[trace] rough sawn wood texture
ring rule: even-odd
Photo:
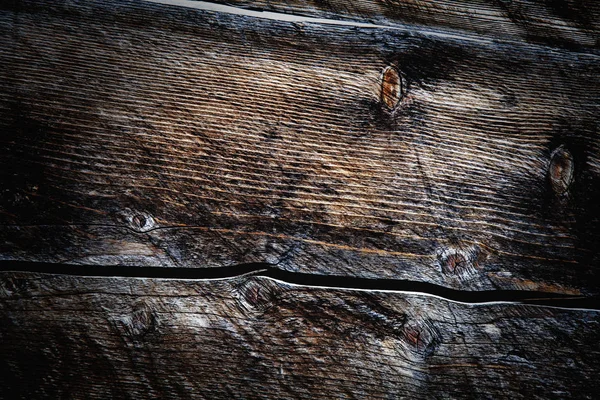
[[[281,22],[135,1],[20,1],[0,2],[0,173],[3,184],[0,195],[0,256],[5,259],[80,263],[215,267],[250,262],[269,262],[291,271],[364,277],[420,280],[462,289],[516,288],[572,293],[597,293],[600,183],[598,123],[599,57],[529,45],[443,38],[417,32]]]
[[[324,0],[213,0],[212,3],[220,3],[253,10],[269,11],[314,17],[391,25],[416,25],[417,29],[429,28],[445,30],[456,30],[491,38],[499,38],[507,40],[526,41],[596,53],[600,45],[600,2],[593,0],[400,0]]]
[[[242,278],[225,281],[198,282],[123,278],[87,278],[2,272],[0,282],[0,384],[4,398],[75,398],[96,399],[157,398],[166,399],[189,398],[205,399],[256,398],[386,398],[508,398],[513,399],[594,398],[600,389],[597,378],[600,356],[600,312],[513,305],[461,305],[425,295],[328,290],[294,287],[262,278]]]
[[[12,266],[98,274],[101,266],[118,266],[138,274],[184,267],[209,267],[218,272],[271,265],[308,280],[295,272],[346,277],[412,280],[466,290],[515,289],[590,295],[600,293],[597,268],[600,258],[600,151],[597,120],[599,104],[598,5],[587,1],[393,2],[230,1],[240,6],[395,25],[389,29],[288,22],[140,1],[16,0],[0,2],[0,264],[0,398],[426,398],[594,398],[598,392],[600,311],[504,303],[464,304],[423,293],[368,291],[293,285],[257,275],[215,280],[83,277],[5,271]],[[162,268],[135,270],[136,265]]]

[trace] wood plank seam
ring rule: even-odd
[[[360,28],[381,29],[401,31],[417,31],[422,35],[443,39],[460,40],[489,45],[494,43],[521,44],[524,42],[508,37],[492,37],[486,38],[484,35],[445,27],[428,27],[421,25],[415,25],[396,21],[392,24],[379,24],[327,18],[320,18],[287,13],[249,9],[227,4],[214,3],[207,1],[185,0],[143,0],[148,2],[166,5],[186,7],[200,10],[254,17],[258,18],[290,22],[298,24],[306,23],[355,27]],[[582,51],[582,49],[569,49],[569,51],[596,57],[600,57],[597,50]],[[551,48],[555,46],[549,44],[540,44],[530,43],[530,45]]]
[[[36,262],[12,261],[0,261],[0,272],[23,272],[70,276],[174,279],[196,281],[223,280],[237,279],[243,277],[252,277],[269,279],[287,285],[324,289],[411,294],[418,294],[456,303],[472,305],[509,304],[529,304],[564,309],[591,310],[600,310],[600,296],[583,296],[528,290],[483,290],[477,291],[452,289],[442,286],[424,282],[393,279],[374,279],[329,275],[307,274],[282,270],[277,265],[266,263],[250,263],[217,268],[170,268],[131,266],[127,267]]]

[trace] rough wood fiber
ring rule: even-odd
[[[534,46],[445,39],[416,32],[280,22],[134,1],[17,1],[0,3],[0,175],[3,183],[0,195],[0,258],[57,262],[215,267],[250,262],[269,262],[287,270],[352,276],[420,280],[463,289],[531,289],[573,293],[597,293],[600,181],[598,122],[598,57]],[[392,109],[381,93],[389,66],[399,71],[400,102]]]
[[[214,0],[210,3],[219,3],[252,10],[269,11],[313,17],[375,23],[394,26],[409,24],[408,28],[418,29],[429,28],[445,30],[451,29],[492,38],[533,42],[573,49],[596,52],[600,46],[600,2],[593,0],[426,0],[350,0]]]
[[[165,398],[312,398],[508,398],[513,399],[594,398],[600,389],[597,377],[600,359],[600,312],[565,310],[519,305],[462,305],[418,294],[372,293],[293,287],[262,278],[242,278],[226,281],[194,282],[120,278],[82,278],[46,275],[2,273],[0,283],[1,384],[5,398]]]

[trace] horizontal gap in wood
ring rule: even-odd
[[[541,24],[526,13],[518,16],[523,20],[506,19],[498,25],[498,20],[491,24],[481,16],[469,15],[458,16],[458,20],[464,19],[462,27],[440,21],[434,22],[435,18],[422,13],[417,17],[407,15],[392,17],[382,14],[355,14],[345,6],[335,12],[325,12],[327,8],[335,9],[340,6],[330,4],[313,7],[306,4],[275,4],[256,2],[232,1],[160,0],[144,0],[150,3],[155,3],[168,6],[177,6],[222,13],[302,24],[307,23],[405,31],[418,31],[422,34],[443,39],[456,39],[489,44],[496,42],[517,43],[529,42],[547,47],[566,48],[571,51],[594,54],[596,45],[584,44],[586,32],[568,33],[571,28],[564,20],[559,23],[551,23],[548,18]],[[511,33],[499,31],[507,28],[516,30]],[[523,29],[528,34],[524,37],[517,32]],[[444,19],[441,12],[437,10],[437,18]],[[593,23],[585,29],[593,31]],[[505,28],[494,31],[492,26]],[[479,24],[483,25],[478,29],[473,28]],[[584,35],[577,40],[577,35]],[[566,34],[568,38],[560,36]],[[497,8],[498,12],[503,8]],[[535,31],[541,29],[540,33]]]
[[[224,13],[280,21],[299,23],[309,23],[346,26],[364,28],[385,29],[405,31],[411,29],[419,29],[419,31],[426,31],[428,35],[435,36],[444,39],[457,39],[491,44],[495,40],[468,34],[463,32],[455,33],[434,30],[429,27],[421,26],[413,26],[406,24],[385,25],[366,22],[358,22],[354,21],[312,17],[293,14],[258,10],[247,9],[234,6],[203,1],[187,0],[145,0],[151,3],[192,8],[198,10],[219,12]]]
[[[4,260],[0,262],[0,272],[25,272],[95,277],[121,277],[195,280],[230,279],[246,276],[264,277],[284,282],[288,284],[331,289],[403,292],[434,296],[450,301],[468,304],[507,303],[515,303],[574,309],[600,309],[600,296],[577,296],[539,291],[505,290],[489,290],[479,291],[457,290],[429,283],[406,280],[386,279],[375,279],[341,276],[308,274],[281,270],[275,265],[267,263],[248,263],[219,268],[188,268],[136,267],[85,265]]]

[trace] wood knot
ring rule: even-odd
[[[463,254],[457,253],[449,253],[443,260],[442,267],[446,273],[453,273],[458,272],[462,270],[467,266],[467,261]]]
[[[277,287],[273,285],[270,281],[254,279],[242,280],[237,287],[238,292],[240,295],[240,303],[241,307],[248,311],[256,311],[263,312],[273,305],[274,301],[276,301],[276,295]]]
[[[128,221],[131,228],[138,232],[146,232],[150,230],[155,227],[155,222],[151,215],[144,213],[135,213],[137,214],[132,214],[128,216]]]
[[[401,99],[403,90],[402,85],[402,80],[400,75],[397,69],[391,66],[389,66],[384,69],[382,76],[381,97],[382,102],[388,109],[394,109],[397,105]]]
[[[445,248],[437,254],[438,263],[443,273],[447,275],[455,275],[465,277],[475,274],[478,263],[480,252],[477,247],[463,248],[455,248],[451,247],[449,248]]]
[[[30,286],[32,281],[27,279],[22,279],[16,276],[11,277],[7,277],[0,280],[0,297],[18,296],[27,294],[30,290]]]
[[[557,195],[562,195],[568,190],[573,181],[574,173],[574,162],[573,157],[569,151],[562,146],[560,146],[552,152],[551,157],[548,174],[548,177],[552,188]]]
[[[131,314],[123,316],[118,319],[119,327],[123,334],[130,338],[135,339],[143,338],[145,336],[158,330],[159,322],[157,317],[149,305],[143,303],[135,306]]]
[[[431,355],[434,350],[437,343],[437,339],[438,335],[437,331],[430,321],[425,320],[409,319],[404,326],[403,335],[403,340],[408,346],[411,353],[416,354],[422,357]]]

